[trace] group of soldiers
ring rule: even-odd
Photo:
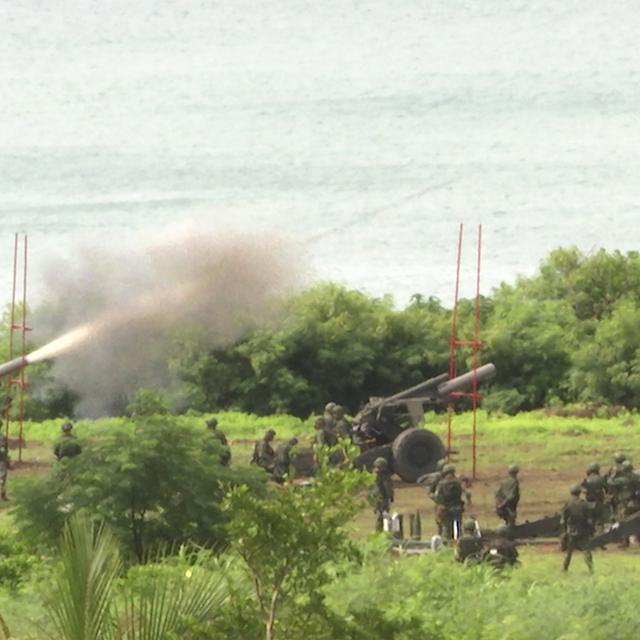
[[[457,477],[455,467],[443,459],[438,462],[436,471],[417,479],[435,503],[436,524],[439,537],[446,541],[456,540],[456,558],[462,562],[471,563],[485,561],[495,566],[515,565],[518,561],[518,553],[510,534],[516,524],[520,495],[519,468],[516,464],[508,467],[507,474],[495,491],[495,513],[505,522],[485,537],[480,534],[478,522],[473,519],[462,520],[466,507],[472,503],[466,479]],[[568,570],[574,551],[582,551],[589,571],[594,571],[590,541],[595,532],[612,523],[618,522],[640,511],[640,475],[635,473],[632,464],[625,454],[617,453],[608,472],[601,475],[599,463],[589,464],[583,481],[570,487],[568,499],[559,512],[562,531],[561,548],[564,552],[563,571]],[[376,530],[382,530],[384,517],[390,510],[395,496],[387,459],[379,458],[374,461],[373,470],[376,475],[374,494],[375,498]],[[622,545],[628,545],[628,539]]]
[[[255,443],[252,457],[250,462],[262,468],[270,474],[274,480],[280,484],[284,483],[290,472],[291,465],[293,460],[293,450],[298,443],[297,437],[291,437],[274,449],[273,444],[276,434],[275,430],[269,428],[266,431],[262,438]]]

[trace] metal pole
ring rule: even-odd
[[[452,380],[455,376],[455,350],[457,330],[457,308],[459,292],[460,269],[461,259],[461,252],[463,236],[463,224],[460,222],[459,230],[459,234],[457,260],[454,301],[452,320],[452,332],[450,352],[450,377]],[[452,403],[450,402],[448,406],[447,447],[447,451],[451,451],[452,439]]]

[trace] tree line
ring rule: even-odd
[[[121,414],[235,410],[262,415],[285,413],[304,418],[316,412],[330,400],[342,405],[353,415],[370,396],[385,396],[449,370],[452,312],[436,298],[415,294],[406,308],[397,309],[391,296],[376,298],[335,283],[319,283],[286,299],[284,318],[225,347],[203,352],[191,335],[175,335],[175,350],[166,365],[175,380],[170,389],[133,389],[122,406]],[[509,413],[576,404],[618,406],[634,411],[640,404],[640,253],[601,250],[587,254],[574,247],[551,251],[534,275],[518,277],[514,283],[504,283],[479,300],[480,363],[495,362],[497,373],[490,383],[483,383],[485,409]],[[46,362],[29,371],[33,386],[27,390],[26,416],[36,420],[72,414],[76,399],[68,389],[55,387]],[[473,340],[476,300],[460,300],[457,312],[458,340]],[[472,367],[473,355],[470,347],[456,349],[456,369],[461,373]]]

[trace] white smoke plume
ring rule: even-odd
[[[43,347],[28,355],[29,362],[55,357],[54,374],[57,381],[74,391],[80,398],[77,417],[101,417],[120,410],[133,389],[143,386],[157,388],[172,383],[166,361],[175,345],[176,333],[186,336],[202,350],[225,345],[277,317],[279,298],[302,283],[300,266],[302,262],[292,246],[273,238],[173,231],[170,239],[143,246],[112,248],[85,245],[76,258],[58,258],[47,265],[42,279],[46,302],[38,307],[33,320],[34,336]]]

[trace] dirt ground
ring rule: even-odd
[[[557,513],[569,497],[568,489],[571,485],[581,481],[584,476],[584,464],[573,468],[558,470],[540,470],[523,468],[519,475],[521,490],[521,499],[518,510],[518,523],[534,520]],[[500,482],[506,475],[506,466],[497,468],[482,468],[478,470],[476,479],[467,486],[472,495],[471,504],[465,512],[465,516],[476,518],[483,529],[492,528],[504,522],[496,516],[494,494]],[[418,485],[406,483],[395,475],[393,479],[395,495],[393,511],[404,514],[405,528],[405,535],[408,535],[408,514],[419,511],[421,520],[422,538],[427,540],[436,533],[435,516],[435,507],[426,490]],[[357,531],[365,534],[374,528],[374,516],[371,509],[366,509],[355,520]],[[457,475],[462,476],[472,475],[462,467],[457,468]]]

